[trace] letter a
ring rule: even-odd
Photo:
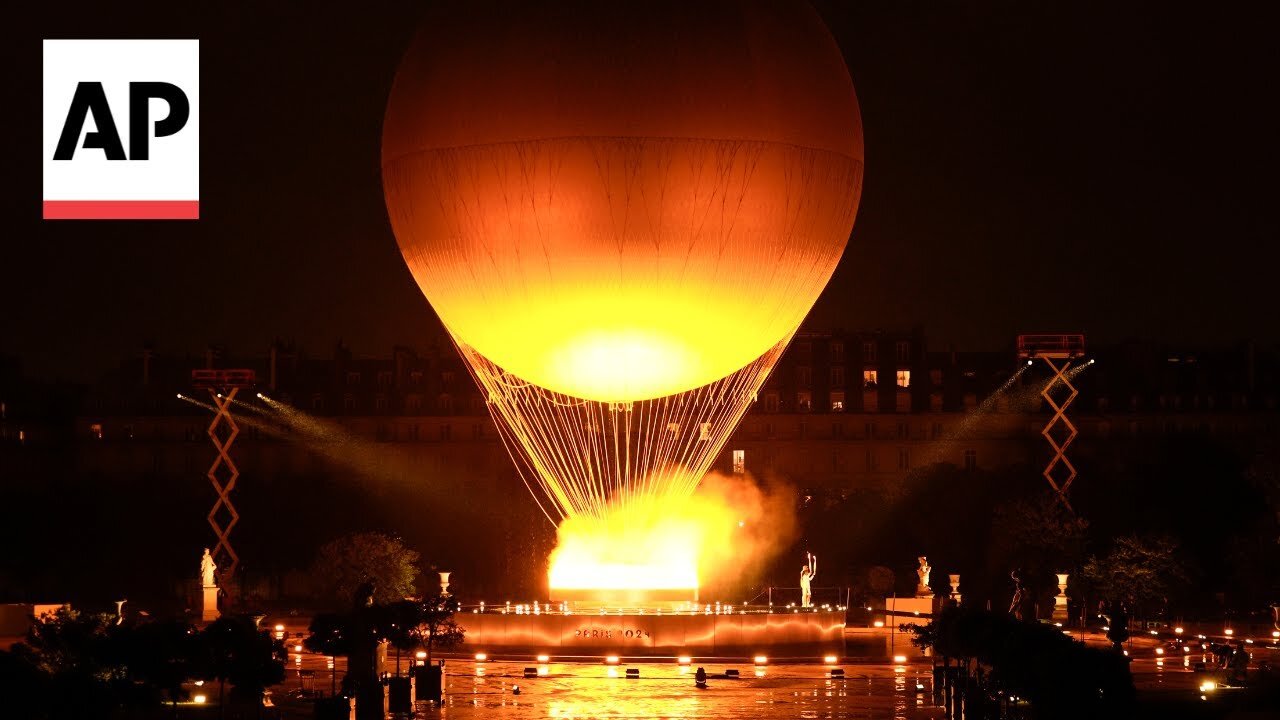
[[[108,160],[125,160],[126,156],[101,82],[79,82],[54,154],[54,160],[72,160],[88,113],[93,112],[96,131],[85,134],[83,148],[102,148]]]

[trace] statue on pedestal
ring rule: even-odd
[[[209,549],[205,547],[201,561],[200,568],[203,587],[216,587],[215,575],[217,568],[216,564],[210,553]]]
[[[219,590],[215,577],[217,566],[208,548],[205,548],[200,562],[201,595],[201,621],[206,622],[211,622],[217,619],[220,615],[217,605]]]
[[[917,597],[932,597],[933,594],[929,584],[931,568],[928,564],[926,556],[919,556],[918,559],[919,566],[917,570],[918,580],[917,593]]]
[[[811,585],[813,577],[816,575],[816,557],[810,553],[806,552],[807,562],[802,568],[800,578],[801,594],[802,592],[801,605],[802,608],[807,608],[812,606],[812,589]]]

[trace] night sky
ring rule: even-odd
[[[1208,3],[850,1],[815,2],[846,54],[864,118],[867,162],[861,209],[843,261],[810,318],[812,328],[903,329],[922,324],[932,348],[999,349],[1020,331],[1083,331],[1102,343],[1134,337],[1200,345],[1278,339],[1276,182],[1280,54],[1275,17]],[[346,3],[319,12],[319,3],[210,4],[193,14],[181,3],[45,3],[35,24],[5,22],[7,176],[0,241],[0,354],[18,354],[30,375],[90,379],[151,341],[162,352],[200,352],[208,342],[226,343],[233,352],[261,352],[273,338],[292,339],[314,354],[326,354],[339,337],[359,353],[386,354],[395,343],[423,346],[437,331],[437,321],[401,260],[382,202],[378,161],[382,115],[393,74],[425,4],[419,1]],[[201,40],[202,219],[197,222],[45,222],[40,219],[40,38],[195,37]]]

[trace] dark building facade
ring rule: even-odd
[[[315,418],[326,431],[299,446],[295,430],[253,410],[253,392],[242,395],[244,427],[235,447],[246,477],[262,472],[296,475],[319,471],[336,459],[316,449],[325,442],[365,447],[396,446],[422,476],[397,478],[406,482],[427,481],[434,472],[502,483],[515,477],[482,396],[453,347],[443,343],[422,352],[398,346],[385,356],[358,356],[341,344],[325,357],[310,356],[284,343],[262,353],[234,357],[214,348],[202,356],[172,357],[145,348],[82,395],[71,432],[85,469],[98,473],[202,474],[212,453],[205,433],[211,412],[176,397],[179,392],[200,399],[190,388],[190,370],[206,367],[245,367],[255,370],[262,392]],[[969,352],[929,350],[923,332],[799,332],[717,461],[717,469],[777,475],[801,486],[840,488],[894,482],[914,469],[942,461],[966,468],[988,468],[1037,461],[1045,441],[1039,436],[1050,413],[1039,393],[1051,375],[1039,364],[1024,368],[1012,350]],[[1080,432],[1075,447],[1085,452],[1090,442],[1195,433],[1225,436],[1280,433],[1280,364],[1276,350],[1249,345],[1203,352],[1176,350],[1146,342],[1093,349],[1087,357],[1097,361],[1071,378],[1080,393],[1068,411]],[[55,432],[34,413],[0,397],[3,441],[9,455]],[[10,395],[32,402],[11,371],[7,380]]]

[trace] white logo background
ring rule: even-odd
[[[156,201],[171,200],[194,201],[199,199],[199,40],[44,40],[43,47],[43,197],[47,201],[100,201],[109,200]],[[149,101],[149,160],[107,160],[103,149],[82,147],[84,135],[97,129],[91,112],[85,120],[72,161],[54,161],[53,156],[79,82],[101,82],[125,151],[129,156],[129,82],[170,82],[186,93],[191,113],[185,126],[174,135],[154,138],[154,123],[170,114],[166,101],[155,99]]]

